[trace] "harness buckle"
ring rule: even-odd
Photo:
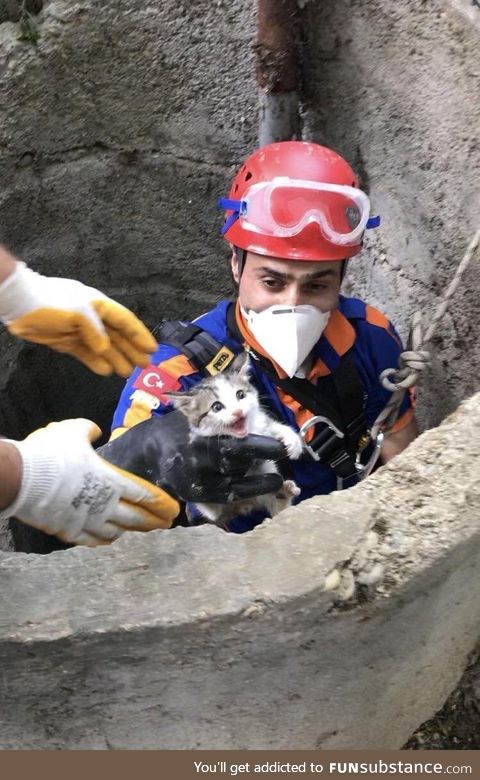
[[[315,461],[321,461],[321,456],[306,441],[305,437],[308,430],[319,422],[324,423],[327,427],[334,435],[337,439],[344,439],[344,433],[337,428],[329,419],[323,416],[313,416],[302,425],[299,431],[304,443],[304,448]]]

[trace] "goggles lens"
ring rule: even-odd
[[[343,234],[347,234],[358,227],[361,221],[361,215],[358,207],[353,200],[342,194],[327,191],[300,189],[291,186],[274,188],[271,193],[270,202],[270,208],[272,219],[278,226],[292,229],[301,224],[305,218],[312,217],[314,218],[321,214],[334,231]]]
[[[289,237],[299,233],[310,223],[316,222],[328,239],[337,244],[356,244],[367,225],[370,209],[370,204],[367,195],[357,188],[341,185],[277,178],[272,181],[253,185],[244,198],[244,207],[240,213],[240,219],[246,228],[263,234]]]

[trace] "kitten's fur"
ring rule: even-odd
[[[229,435],[243,437],[249,434],[258,434],[276,438],[284,444],[290,458],[295,459],[300,456],[303,446],[302,438],[288,426],[275,421],[261,408],[258,393],[248,378],[248,353],[241,353],[225,372],[203,380],[190,390],[166,394],[175,407],[186,416],[190,424],[192,438],[200,436]],[[285,480],[278,494],[269,494],[224,504],[196,504],[203,517],[222,527],[235,516],[249,514],[259,508],[266,508],[271,518],[291,503],[293,497],[301,492],[293,480]],[[256,460],[246,474],[279,473],[273,461]]]

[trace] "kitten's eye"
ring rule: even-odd
[[[247,396],[246,395],[245,391],[241,390],[238,390],[236,393],[236,398],[239,400],[243,399]]]
[[[221,403],[222,402],[217,401],[213,403],[211,407],[211,410],[215,412],[219,412],[226,407]]]

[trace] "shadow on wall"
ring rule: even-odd
[[[0,0],[0,24],[7,21],[14,22],[18,22],[27,14],[38,14],[42,9],[44,4],[42,0]]]
[[[120,377],[102,377],[94,374],[72,358],[53,352],[47,348],[28,344],[23,347],[2,393],[2,403],[0,411],[0,429],[6,437],[21,439],[33,431],[51,422],[71,418],[86,417],[96,422],[104,434],[98,445],[107,440],[113,412],[124,383]],[[67,546],[53,538],[12,519],[9,524],[15,551],[22,552],[47,553]]]

